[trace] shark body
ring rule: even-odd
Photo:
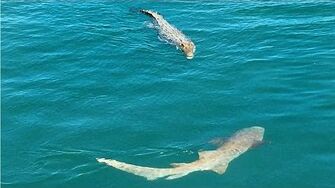
[[[102,158],[97,159],[97,161],[121,170],[140,176],[144,177],[149,180],[154,180],[160,178],[164,178],[168,180],[179,178],[196,171],[213,171],[219,174],[223,174],[226,170],[230,162],[237,157],[245,152],[251,147],[257,144],[263,140],[264,128],[255,126],[253,127],[247,128],[240,130],[234,134],[231,138],[220,147],[215,150],[205,151],[199,152],[199,159],[195,161],[188,163],[172,163],[170,168],[157,168],[140,166],[126,163],[115,160]]]
[[[166,39],[170,42],[176,45],[183,51],[186,56],[187,59],[191,59],[194,57],[195,47],[194,43],[188,38],[180,31],[169,23],[163,18],[163,16],[156,12],[149,10],[141,10],[139,11],[153,18],[157,24],[157,26],[160,36]]]

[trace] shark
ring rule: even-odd
[[[195,44],[179,30],[168,22],[169,21],[166,21],[162,15],[154,11],[148,10],[143,10],[143,9],[139,11],[153,18],[157,26],[156,28],[157,28],[161,37],[164,38],[171,43],[174,44],[183,51],[186,56],[187,59],[191,59],[194,57],[195,49]]]
[[[165,178],[166,180],[170,180],[182,177],[187,175],[193,172],[200,171],[213,171],[219,174],[225,173],[229,163],[233,160],[239,156],[244,153],[252,147],[262,142],[265,129],[261,127],[257,126],[252,126],[254,127],[245,128],[238,131],[224,143],[219,147],[215,150],[200,151],[198,154],[199,155],[199,159],[189,163],[170,163],[171,167],[167,168],[159,168],[140,166],[119,161],[111,159],[97,158],[97,162],[103,163],[107,165],[126,172],[131,173],[135,175],[144,177],[148,180],[155,180],[159,178]]]

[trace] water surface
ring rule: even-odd
[[[91,0],[74,2],[60,1],[2,1],[1,6],[2,33],[1,37],[2,103],[2,133],[1,182],[3,187],[31,188],[48,187],[197,187],[248,187],[287,188],[294,187],[323,188],[335,186],[335,53],[335,2],[331,1],[179,1],[105,1]],[[265,144],[244,154],[232,162],[224,175],[218,175],[212,172],[196,172],[180,179],[169,181],[164,180],[150,181],[97,163],[95,157],[113,158],[125,162],[156,167],[165,167],[174,162],[187,162],[197,159],[197,150],[214,148],[208,142],[215,138],[226,138],[239,129],[259,124],[265,128]],[[193,40],[197,46],[195,58],[189,61],[173,46],[159,40],[156,31],[149,27],[150,17],[132,11],[139,7],[156,10]]]

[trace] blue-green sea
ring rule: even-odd
[[[335,188],[335,1],[298,0],[294,1],[219,0],[215,1],[205,0],[126,1],[106,0],[68,1],[49,0],[41,1],[1,0],[1,185],[5,188],[144,188],[152,187],[171,188]],[[225,174],[220,175],[210,171],[195,172],[175,180],[160,179],[153,181],[97,163],[96,158],[103,157],[150,167],[168,167],[171,162],[190,162],[198,159],[198,151],[216,149],[210,141],[227,138],[240,129],[256,125],[265,127],[264,143],[248,151],[231,162]],[[149,17],[138,12],[142,8],[157,11],[192,40],[196,46],[195,59],[187,60],[180,50],[160,39]]]

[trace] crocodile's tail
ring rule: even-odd
[[[149,10],[141,9],[140,8],[140,12],[149,16],[155,18],[159,16],[162,16],[157,12]]]
[[[150,16],[152,16],[153,11],[142,9],[140,9],[140,12]]]

